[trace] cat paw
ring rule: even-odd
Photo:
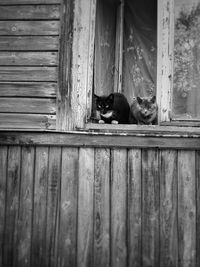
[[[102,120],[99,120],[98,122],[99,124],[103,124],[106,123]]]
[[[118,121],[117,120],[113,120],[112,119],[111,124],[118,124]]]

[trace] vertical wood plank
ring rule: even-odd
[[[48,175],[48,147],[44,147],[36,147],[35,158],[35,170],[34,197],[33,220],[32,243],[32,266],[42,267],[46,265],[46,237],[47,215],[47,197]]]
[[[19,205],[19,197],[20,175],[20,168],[21,152],[21,148],[18,146],[10,146],[8,150],[8,165],[7,174],[6,203],[5,226],[5,230],[3,244],[4,244],[3,249],[4,254],[3,257],[3,266],[8,267],[16,266],[17,260],[18,237],[17,228],[18,213]]]
[[[196,266],[200,266],[200,253],[198,253],[200,250],[200,150],[196,151],[196,227],[197,225],[196,232]]]
[[[159,185],[158,162],[158,151],[153,149],[147,149],[149,150],[144,149],[142,152],[142,254],[143,252],[142,259],[142,266],[159,266],[159,223]]]
[[[128,168],[129,172],[128,183],[128,260],[129,258],[128,266],[131,267],[141,266],[142,252],[141,247],[142,249],[142,242],[141,229],[142,227],[141,222],[142,200],[141,202],[142,197],[141,194],[142,190],[141,183],[141,149],[131,149],[128,153]]]
[[[75,1],[74,14],[74,30],[73,35],[72,58],[72,101],[71,105],[72,113],[70,120],[70,128],[77,128],[75,127],[83,128],[87,117],[91,110],[91,106],[93,78],[93,64],[94,42],[95,23],[96,7],[96,0],[79,0]]]
[[[157,76],[157,99],[159,106],[159,112],[158,117],[159,121],[170,121],[171,103],[171,98],[173,82],[173,50],[174,40],[173,42],[174,34],[174,0],[163,0],[158,2],[158,11],[159,9],[158,16],[158,46],[157,67],[157,71],[158,69]]]
[[[61,188],[61,211],[60,216],[59,239],[59,262],[58,266],[65,267],[76,267],[76,253],[77,221],[77,211],[78,179],[78,148],[62,148],[62,155]]]
[[[56,111],[57,118],[56,123],[57,121],[57,127],[56,125],[57,130],[64,130],[71,129],[70,120],[68,119],[72,116],[71,113],[71,95],[72,91],[71,84],[72,74],[71,70],[72,66],[72,53],[73,31],[74,7],[74,1],[63,0],[61,8],[61,21],[60,42],[59,65],[58,75],[58,79],[59,87],[57,91],[57,113]]]
[[[160,252],[160,267],[169,266],[178,266],[178,236],[177,227],[178,223],[177,218],[177,199],[178,191],[177,193],[178,188],[177,158],[177,152],[174,150],[163,150],[161,152],[160,173],[161,173],[160,180]]]
[[[32,223],[33,191],[34,164],[34,148],[28,146],[26,147],[22,147],[21,166],[21,177],[20,190],[19,205],[18,228],[18,235],[19,235],[17,247],[18,247],[18,255],[17,264],[21,267],[30,266],[31,252],[31,241]]]
[[[79,178],[78,201],[78,226],[77,249],[77,267],[93,267],[93,204],[94,196],[93,198],[94,190],[94,149],[86,148],[80,148],[79,155]]]
[[[50,147],[49,152],[49,167],[48,188],[47,211],[47,229],[46,236],[47,256],[46,261],[48,266],[57,266],[58,248],[58,233],[59,219],[60,197],[60,190],[61,162],[61,147]]]
[[[3,251],[2,249],[4,244],[3,242],[5,223],[5,219],[6,193],[6,189],[7,171],[7,158],[8,148],[5,146],[0,146],[0,249],[1,247],[0,256],[0,267],[3,267]]]
[[[127,186],[128,182],[127,167],[127,153],[126,149],[114,149],[112,152],[112,163],[111,186],[111,267],[117,267],[126,266],[127,262],[127,203]]]
[[[179,264],[184,267],[185,266],[196,266],[196,199],[195,182],[196,184],[195,177],[196,174],[195,169],[195,151],[186,151],[180,150],[178,153],[178,227],[179,249]]]
[[[94,202],[94,261],[93,266],[106,267],[110,267],[110,149],[95,149],[95,173]]]

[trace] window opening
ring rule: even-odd
[[[200,120],[200,104],[199,106],[200,98],[200,30],[199,32],[200,24],[200,0],[174,0],[174,8],[175,12],[174,25],[174,56],[173,81],[172,104],[172,118],[180,120]]]

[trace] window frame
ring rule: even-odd
[[[69,90],[65,96],[69,103],[64,111],[67,113],[65,127],[58,130],[65,130],[88,129],[93,128],[89,122],[92,110],[93,80],[94,47],[95,35],[96,5],[98,0],[89,0],[85,2],[84,0],[73,0],[74,5],[73,20],[73,37],[72,48],[71,83]],[[194,122],[172,120],[171,115],[172,92],[173,86],[173,73],[174,25],[174,0],[158,0],[157,45],[158,45],[157,58],[157,81],[156,85],[157,89],[158,117],[158,127],[163,126],[200,126],[200,121]],[[113,131],[113,127],[106,126],[109,128]],[[122,128],[115,125],[115,128]],[[98,129],[97,124],[94,129]],[[101,126],[98,127],[101,131]],[[136,128],[134,124],[134,129]]]

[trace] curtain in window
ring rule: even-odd
[[[199,119],[200,117],[200,48],[200,0],[175,0],[175,18],[174,51],[174,65],[173,100],[173,115],[175,118],[186,119]]]
[[[124,13],[124,43],[123,66],[123,91],[130,103],[134,96],[144,96],[155,95],[156,91],[156,76],[157,54],[157,0],[125,0]]]

